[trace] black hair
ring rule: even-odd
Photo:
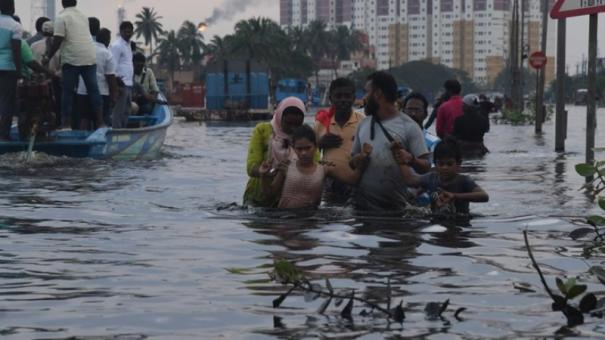
[[[316,146],[317,146],[316,135],[314,131],[309,125],[305,124],[304,124],[294,130],[292,137],[292,141],[293,145],[297,140],[304,139],[302,138],[307,139]]]
[[[282,115],[282,119],[287,115],[296,114],[304,117],[305,113],[299,108],[294,106],[290,106],[290,107],[285,108]]]
[[[136,42],[132,41],[130,41],[130,45],[131,49],[132,52],[136,52],[137,50],[137,46]]]
[[[433,154],[434,162],[437,163],[436,161],[448,158],[452,158],[456,160],[456,162],[460,164],[462,161],[462,155],[459,143],[455,138],[451,137],[447,137],[446,139],[438,143],[436,147]]]
[[[383,71],[378,71],[369,76],[368,79],[372,84],[372,88],[381,90],[387,101],[394,103],[397,99],[397,95],[398,87],[395,78],[391,75]]]
[[[77,0],[62,0],[62,4],[64,8],[69,7],[75,7],[77,4]]]
[[[139,52],[138,52],[133,55],[133,62],[141,62],[145,63],[146,62],[146,58],[144,54]]]
[[[15,7],[14,0],[0,0],[0,12],[5,15],[10,15],[12,16],[15,12]]]
[[[105,28],[101,28],[96,36],[97,43],[98,42],[103,44],[107,47],[110,43],[111,39],[111,32],[109,29]]]
[[[120,25],[119,27],[120,31],[121,31],[125,29],[134,29],[132,22],[128,21],[123,21]]]
[[[330,96],[337,88],[348,88],[350,89],[352,93],[354,93],[356,89],[355,83],[351,80],[347,78],[338,78],[333,81],[332,81],[330,85],[329,92]]]
[[[408,102],[408,101],[413,100],[413,99],[422,101],[425,114],[426,113],[428,113],[428,108],[429,104],[428,101],[424,95],[418,92],[413,92],[409,94],[409,95],[405,97],[403,105],[405,109]]]
[[[19,16],[17,15],[13,15],[12,17],[14,21],[19,22],[17,23],[21,23],[21,20]]]
[[[89,25],[89,29],[92,36],[97,36],[99,32],[100,28],[100,22],[98,18],[94,17],[89,17],[88,19]]]
[[[36,20],[35,24],[35,28],[37,32],[41,32],[44,23],[50,21],[50,19],[46,17],[40,17]]]
[[[459,95],[462,91],[462,87],[459,81],[455,79],[449,79],[451,80],[447,80],[444,84],[444,87],[448,93],[452,94],[453,95]]]

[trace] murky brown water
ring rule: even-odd
[[[0,333],[7,339],[99,339],[324,338],[395,338],[416,336],[433,338],[536,337],[552,336],[565,322],[562,314],[550,312],[550,303],[530,265],[522,239],[522,230],[529,229],[537,258],[551,281],[555,276],[580,275],[592,291],[604,293],[604,287],[586,273],[588,265],[603,264],[604,257],[581,258],[583,242],[572,241],[566,234],[573,229],[572,219],[595,209],[579,189],[583,179],[574,174],[573,165],[583,160],[585,108],[570,108],[569,153],[559,155],[553,152],[553,123],[547,124],[545,137],[535,138],[532,127],[494,126],[487,141],[492,153],[484,159],[464,166],[491,195],[491,203],[471,207],[480,216],[466,226],[437,226],[426,220],[368,220],[351,218],[347,212],[328,208],[312,218],[269,218],[236,211],[216,212],[217,206],[240,201],[245,182],[244,163],[251,125],[191,124],[177,122],[170,130],[163,158],[152,162],[122,163],[40,158],[31,166],[10,157],[0,159],[0,259]],[[402,325],[388,325],[385,320],[355,317],[354,323],[338,318],[338,310],[330,309],[325,317],[315,313],[321,301],[306,304],[300,296],[287,300],[281,309],[271,309],[271,301],[284,289],[270,282],[266,271],[275,259],[289,259],[315,278],[329,277],[335,287],[353,289],[363,296],[384,297],[387,278],[391,279],[397,301],[403,299],[408,319]],[[447,320],[427,321],[423,312],[426,302],[452,300]],[[584,337],[605,337],[603,320],[588,319],[588,323],[575,330]],[[528,282],[537,288],[537,293],[521,293],[513,287],[513,282]],[[466,306],[462,322],[454,319],[451,311]],[[247,268],[246,275],[235,273],[228,268]],[[602,142],[604,129],[600,127],[598,140]],[[603,122],[605,111],[599,111],[599,122]]]

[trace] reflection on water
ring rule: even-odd
[[[240,202],[245,181],[244,164],[252,124],[187,124],[179,121],[170,130],[163,157],[157,161],[129,162],[106,162],[37,156],[32,163],[23,162],[19,155],[0,156],[0,181],[5,189],[0,194],[0,333],[7,338],[26,339],[261,338],[392,338],[440,335],[468,338],[495,337],[550,337],[565,323],[561,314],[553,312],[527,257],[520,231],[529,229],[534,251],[550,281],[556,276],[578,276],[594,291],[602,290],[601,285],[587,274],[587,265],[602,264],[603,257],[582,258],[582,244],[567,237],[574,218],[595,210],[592,202],[579,189],[583,180],[572,171],[583,158],[583,126],[576,120],[570,120],[569,149],[564,155],[553,153],[553,124],[547,124],[545,136],[535,138],[532,127],[493,126],[487,142],[492,152],[484,159],[467,162],[463,168],[491,194],[491,203],[471,206],[477,217],[469,221],[437,221],[428,216],[360,216],[346,209],[329,207],[304,215],[287,212],[258,212],[245,210],[230,202]],[[393,325],[380,318],[355,316],[353,322],[341,319],[333,306],[322,316],[315,313],[321,301],[306,304],[299,294],[288,299],[280,309],[271,309],[271,302],[285,288],[270,281],[268,273],[276,259],[292,261],[314,280],[329,278],[334,286],[384,304],[388,279],[392,284],[394,301],[403,300],[407,318],[403,325]],[[444,320],[432,321],[424,317],[425,304],[448,300],[452,301]],[[573,333],[588,337],[605,337],[605,330],[599,320],[591,320]],[[537,292],[524,294],[513,286],[517,283],[529,283]],[[467,308],[460,321],[453,318],[453,310]],[[583,109],[571,108],[571,114],[581,114]]]

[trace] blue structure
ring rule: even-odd
[[[288,97],[296,97],[306,103],[309,98],[307,91],[307,82],[303,80],[299,79],[282,79],[278,81],[276,90],[275,94],[275,98],[278,103]]]
[[[211,66],[206,78],[206,109],[211,110],[252,109],[267,109],[269,106],[269,80],[267,72],[260,66],[249,61],[245,62],[237,61],[224,61],[222,65],[216,64]]]
[[[149,115],[143,116],[129,116],[129,124],[139,125],[143,127],[119,129],[104,128],[93,131],[71,131],[51,132],[49,137],[34,144],[33,150],[56,156],[64,156],[78,158],[111,159],[118,160],[152,159],[157,157],[164,142],[168,128],[172,123],[173,115],[171,109],[166,105],[156,105],[153,112]],[[0,142],[0,154],[24,152],[28,149],[29,141],[19,141],[19,135],[17,126],[13,126],[11,133],[12,141]]]

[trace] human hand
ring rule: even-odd
[[[341,147],[343,143],[343,139],[339,136],[334,134],[328,133],[321,138],[319,142],[319,148],[322,149],[330,149],[337,148]]]
[[[280,161],[277,167],[277,171],[284,172],[284,173],[288,171],[287,170],[291,162],[290,160]]]
[[[393,148],[392,151],[393,156],[397,163],[403,165],[408,165],[413,161],[414,157],[414,156],[402,148],[396,149],[398,148]]]
[[[364,143],[362,147],[362,155],[367,158],[368,157],[370,156],[373,151],[373,147],[372,145],[368,143]]]
[[[437,202],[436,203],[438,207],[442,207],[454,202],[455,200],[455,194],[446,191],[442,191],[437,198]]]
[[[258,174],[259,172],[260,177],[264,177],[268,175],[272,168],[272,161],[267,161],[267,160],[262,162],[258,169]]]

